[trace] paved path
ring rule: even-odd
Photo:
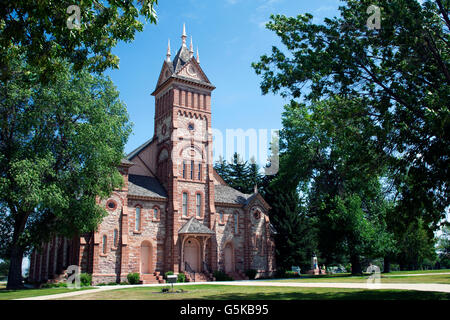
[[[204,284],[213,285],[255,286],[293,287],[302,287],[333,288],[358,289],[387,289],[406,290],[429,291],[434,291],[450,293],[450,284],[398,284],[392,283],[390,284],[382,283],[370,286],[366,283],[324,283],[272,282],[260,280],[258,281],[247,281],[242,281],[205,282],[189,283],[177,283],[177,286],[184,285],[200,285]],[[51,295],[33,297],[18,299],[16,300],[46,300],[63,298],[112,290],[137,287],[154,287],[167,286],[167,284],[147,284],[145,285],[128,285],[106,286],[98,287],[96,289],[77,291]]]

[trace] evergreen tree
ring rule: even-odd
[[[248,163],[248,169],[247,167],[248,177],[248,181],[246,191],[246,193],[253,193],[254,191],[254,187],[257,186],[258,188],[258,192],[262,192],[260,190],[263,186],[263,177],[261,173],[260,172],[260,168],[253,157],[252,157]]]
[[[227,183],[229,183],[230,182],[229,177],[230,177],[229,172],[229,166],[226,160],[221,156],[219,156],[219,160],[215,162],[213,167],[222,179]]]
[[[228,165],[229,170],[228,175],[228,184],[232,187],[244,193],[248,193],[249,185],[250,182],[249,178],[249,174],[248,165],[247,161],[243,161],[238,153],[234,153],[230,163]]]
[[[290,270],[292,266],[300,266],[302,270],[310,270],[311,255],[316,251],[317,244],[314,229],[314,225],[313,220],[306,213],[300,203],[299,195],[295,189],[287,189],[279,185],[280,181],[275,179],[267,189],[266,195],[266,199],[272,207],[269,213],[271,223],[276,231],[274,238],[275,242],[277,267],[281,273],[286,270]]]

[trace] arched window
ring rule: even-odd
[[[224,216],[223,212],[219,212],[219,221],[220,223],[224,223]]]
[[[155,220],[159,220],[159,211],[160,211],[159,207],[155,206],[153,209],[153,219]]]
[[[182,199],[182,212],[183,216],[187,216],[187,208],[188,198],[188,194],[185,192],[183,192]]]
[[[201,194],[197,194],[196,197],[196,211],[197,217],[201,217]]]
[[[191,160],[190,175],[190,179],[193,180],[194,178],[194,162],[195,161]]]
[[[103,247],[102,250],[103,254],[106,254],[107,250],[107,236],[105,235],[103,235],[103,244],[102,242]]]
[[[187,162],[183,161],[183,178],[186,178],[186,163]]]
[[[135,224],[135,229],[136,231],[140,231],[141,223],[141,209],[140,207],[136,207],[136,211]]]
[[[199,162],[198,167],[198,180],[201,180],[201,169],[202,166]]]
[[[236,211],[234,214],[234,233],[237,234],[238,234],[238,214]]]
[[[114,229],[113,239],[113,243],[114,247],[116,247],[117,249],[118,243],[118,230],[116,229]]]

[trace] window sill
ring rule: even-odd
[[[142,231],[133,231],[133,234],[142,234]]]

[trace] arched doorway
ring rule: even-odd
[[[188,263],[191,268],[196,272],[200,272],[201,270],[200,257],[200,246],[197,240],[193,238],[188,238],[190,239],[187,239],[184,245],[184,261]]]
[[[150,242],[148,241],[144,241],[141,245],[141,252],[140,256],[141,264],[141,273],[144,274],[149,274],[153,272],[152,253],[152,246]]]
[[[225,272],[234,272],[234,264],[233,259],[234,261],[233,249],[232,245],[230,243],[226,243],[228,244],[225,246],[224,254],[224,258]]]

